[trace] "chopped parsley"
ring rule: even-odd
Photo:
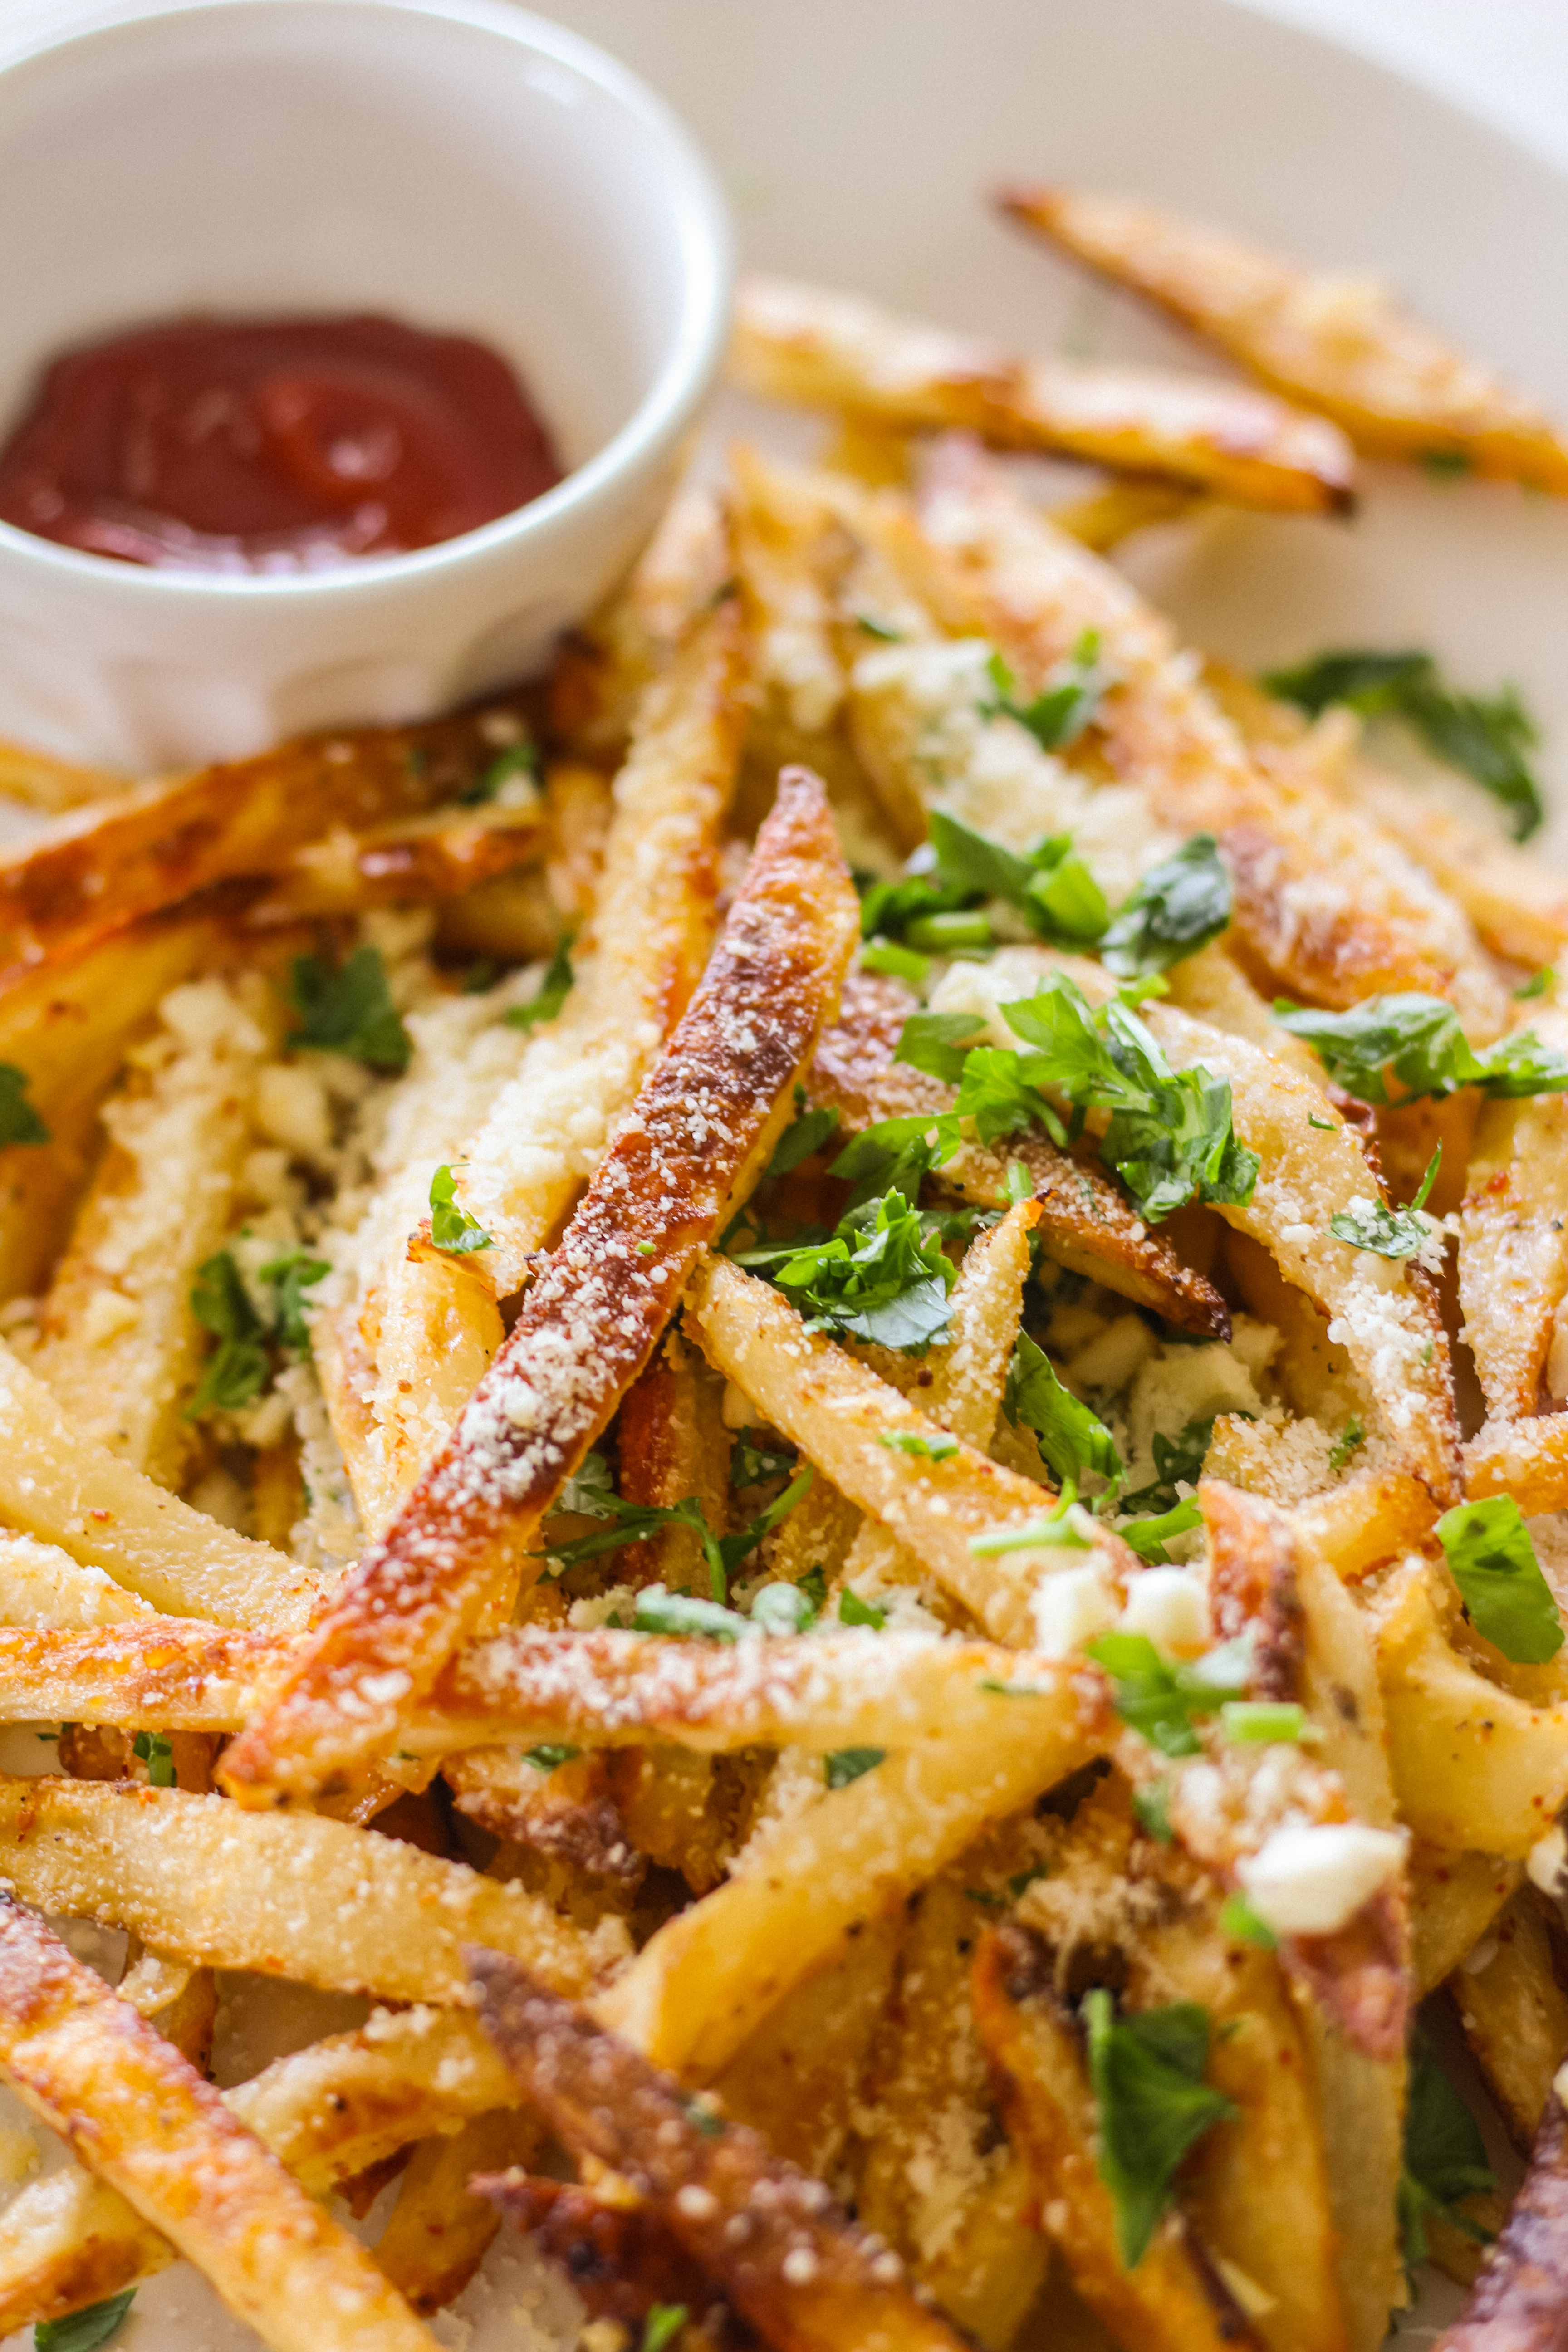
[[[1331,1447],[1328,1459],[1331,1473],[1336,1475],[1344,1470],[1351,1459],[1366,1443],[1366,1433],[1359,1418],[1352,1418]]]
[[[983,899],[1000,899],[1016,908],[1038,937],[1060,946],[1088,946],[1100,939],[1110,919],[1107,901],[1089,867],[1073,849],[1070,835],[1049,835],[1023,856],[943,811],[935,811],[931,816],[931,836],[942,881],[952,890],[962,889]],[[916,946],[929,943],[910,934]]]
[[[1101,699],[1113,679],[1100,665],[1099,632],[1085,630],[1068,660],[1053,676],[1053,682],[1027,702],[1019,702],[1016,677],[1001,654],[994,652],[986,667],[994,695],[980,707],[986,717],[1006,716],[1026,730],[1044,751],[1052,752],[1069,747],[1096,718]]]
[[[934,1118],[914,1115],[878,1122],[852,1139],[830,1168],[832,1176],[851,1185],[850,1210],[885,1194],[900,1192],[912,1205],[916,1202],[925,1172],[952,1157],[961,1144],[958,1118],[951,1113]]]
[[[737,1489],[766,1483],[792,1469],[797,1458],[793,1450],[783,1450],[752,1442],[754,1433],[749,1427],[737,1433],[730,1465],[730,1486]]]
[[[876,1747],[858,1747],[830,1752],[824,1757],[824,1778],[827,1789],[832,1790],[843,1788],[877,1768],[885,1759],[888,1750]]]
[[[1410,727],[1434,758],[1470,776],[1510,813],[1515,840],[1524,841],[1539,828],[1545,813],[1539,784],[1526,756],[1539,742],[1538,730],[1510,685],[1490,697],[1464,695],[1446,686],[1431,656],[1423,652],[1331,651],[1299,667],[1267,673],[1261,681],[1267,689],[1315,717],[1332,703],[1347,704],[1366,717],[1396,719]]]
[[[901,875],[890,880],[871,879],[863,889],[860,918],[862,939],[868,941],[907,941],[910,928],[940,915],[967,911],[978,895],[971,885],[937,877],[935,850],[929,842],[913,852]]]
[[[15,1065],[0,1062],[0,1146],[42,1144],[50,1140],[50,1130],[26,1095],[31,1082],[28,1074]]]
[[[963,1076],[967,1050],[984,1031],[984,1016],[975,1013],[922,1011],[910,1015],[903,1025],[894,1056],[895,1062],[921,1070],[948,1085],[958,1085]]]
[[[1209,2015],[1199,2004],[1184,2002],[1116,2017],[1110,1993],[1099,1987],[1084,1996],[1080,2011],[1086,2030],[1089,2076],[1097,2105],[1097,2166],[1115,2202],[1121,2258],[1129,2271],[1140,2263],[1170,2201],[1176,2169],[1186,2153],[1211,2127],[1238,2113],[1233,2103],[1204,2084],[1209,2044]]]
[[[751,1630],[748,1617],[718,1602],[684,1592],[670,1592],[658,1583],[643,1588],[637,1594],[633,1620],[633,1631],[685,1638],[701,1637],[731,1643]]]
[[[812,1485],[816,1472],[808,1465],[778,1496],[742,1531],[718,1538],[708,1524],[700,1498],[691,1496],[670,1507],[643,1504],[622,1498],[606,1483],[584,1489],[578,1481],[567,1481],[560,1507],[613,1520],[610,1528],[546,1552],[553,1575],[631,1542],[647,1541],[667,1526],[685,1527],[698,1537],[710,1574],[713,1601],[724,1601],[732,1572],[802,1499]],[[639,1626],[639,1630],[669,1630]]]
[[[1116,1481],[1122,1475],[1123,1465],[1110,1433],[1089,1407],[1066,1389],[1042,1349],[1021,1329],[1016,1340],[1003,1396],[1003,1411],[1014,1427],[1022,1423],[1035,1433],[1042,1456],[1061,1488],[1076,1490],[1089,1473]]]
[[[539,750],[531,736],[525,730],[515,741],[506,746],[458,797],[461,805],[479,805],[501,800],[505,804],[531,795],[507,794],[505,788],[521,777],[536,785],[541,765]]]
[[[1244,1697],[1249,1669],[1251,1646],[1245,1642],[1228,1643],[1192,1664],[1164,1661],[1147,1635],[1113,1630],[1085,1644],[1086,1654],[1104,1670],[1112,1684],[1112,1703],[1120,1718],[1163,1753],[1173,1759],[1200,1753],[1201,1743],[1194,1727],[1194,1719],[1214,1714],[1226,1701]]]
[[[1229,876],[1218,855],[1215,836],[1201,833],[1192,837],[1173,857],[1150,869],[1121,908],[1100,944],[1100,957],[1109,970],[1125,980],[1164,971],[1223,933],[1231,920],[1232,892]]]
[[[1329,1231],[1350,1245],[1395,1260],[1415,1255],[1426,1246],[1434,1230],[1422,1213],[1441,1163],[1442,1146],[1439,1141],[1433,1153],[1413,1202],[1406,1210],[1395,1210],[1379,1201],[1332,1214]]]
[[[578,1756],[582,1751],[575,1746],[552,1743],[542,1743],[523,1751],[523,1759],[543,1773],[551,1773]]]
[[[303,1293],[324,1278],[331,1269],[327,1260],[310,1257],[303,1248],[298,1245],[259,1267],[258,1278],[272,1286],[275,1293],[275,1329],[282,1343],[298,1355],[308,1356],[311,1350]]]
[[[1118,997],[1094,1013],[1074,982],[1057,971],[1033,997],[1004,1005],[1003,1015],[1029,1050],[1018,1053],[975,1047],[967,1056],[955,1108],[957,1118],[973,1117],[982,1143],[1037,1123],[1062,1147],[1078,1135],[1089,1108],[1108,1109],[1112,1114],[1098,1148],[1149,1222],[1156,1222],[1191,1200],[1243,1205],[1251,1198],[1260,1161],[1234,1136],[1230,1084],[1201,1066],[1173,1073],[1153,1036],[1128,1004]],[[1070,1131],[1046,1098],[1046,1088],[1064,1096],[1075,1108]]]
[[[1116,1531],[1146,1565],[1171,1565],[1166,1545],[1170,1539],[1202,1525],[1202,1516],[1195,1499],[1188,1496],[1163,1513],[1119,1522]]]
[[[1454,1507],[1438,1519],[1436,1530],[1452,1575],[1478,1633],[1514,1664],[1545,1664],[1557,1654],[1565,1638],[1558,1604],[1541,1570],[1521,1507],[1511,1496],[1500,1496]]]
[[[795,1589],[806,1597],[814,1617],[819,1616],[826,1602],[826,1571],[821,1564],[816,1564],[795,1581]]]
[[[149,1784],[158,1788],[174,1788],[176,1784],[176,1773],[171,1742],[165,1734],[143,1730],[136,1733],[132,1745],[133,1757],[147,1765]]]
[[[391,998],[381,950],[366,944],[355,950],[336,970],[313,954],[294,959],[288,998],[302,1024],[284,1039],[289,1049],[338,1052],[384,1072],[402,1073],[409,1061],[412,1044]]]
[[[1170,1782],[1166,1778],[1132,1788],[1131,1801],[1133,1816],[1145,1834],[1159,1843],[1169,1845],[1174,1842],[1174,1832],[1169,1818]]]
[[[433,1173],[428,1198],[431,1213],[431,1237],[435,1246],[450,1255],[467,1255],[494,1246],[493,1238],[456,1199],[455,1176],[451,1166],[442,1166]]]
[[[917,990],[923,986],[929,974],[930,961],[927,957],[906,946],[878,938],[864,945],[858,957],[861,970],[898,978]]]
[[[569,932],[560,937],[535,995],[525,1003],[512,1006],[503,1016],[505,1024],[526,1032],[541,1022],[554,1019],[561,1012],[574,984],[574,970],[570,951],[573,937]]]
[[[801,1585],[772,1581],[754,1591],[751,1605],[751,1625],[774,1636],[804,1633],[820,1614],[820,1605],[815,1603]]]
[[[878,1443],[886,1448],[910,1455],[939,1462],[952,1458],[960,1452],[959,1441],[949,1433],[939,1432],[928,1436],[921,1432],[900,1432],[879,1433]]]
[[[1266,1950],[1277,1948],[1279,1937],[1261,1917],[1246,1896],[1239,1894],[1231,1894],[1221,1906],[1218,1924],[1222,1932],[1235,1941],[1248,1943]]]
[[[1417,2031],[1413,2039],[1405,2130],[1404,2160],[1398,2193],[1398,2214],[1405,2261],[1413,2266],[1428,2259],[1429,2251],[1425,2224],[1435,2215],[1479,2242],[1489,2243],[1491,2234],[1457,2209],[1464,2197],[1494,2189],[1497,2185],[1476,2119],[1440,2066],[1426,2037]]]
[[[838,1615],[840,1622],[849,1626],[865,1627],[874,1631],[881,1631],[887,1623],[886,1611],[864,1601],[851,1590],[846,1589],[840,1595]]]
[[[207,1359],[199,1384],[184,1410],[184,1419],[195,1420],[210,1412],[235,1412],[261,1392],[271,1377],[271,1360],[263,1341],[264,1325],[250,1299],[232,1253],[220,1251],[200,1266],[188,1300],[197,1320],[219,1343]]]
[[[806,1329],[856,1337],[918,1355],[947,1330],[950,1316],[948,1295],[956,1276],[931,1220],[922,1217],[900,1190],[847,1211],[832,1237],[806,1244],[765,1247],[738,1254],[737,1262],[763,1271],[803,1313]]]
[[[58,2319],[37,2323],[33,2333],[34,2352],[98,2352],[98,2347],[107,2345],[127,2315],[137,2290],[133,2287]]]
[[[682,2305],[663,2305],[655,2303],[647,2314],[638,2352],[666,2352],[686,2325],[689,2315],[689,2306]]]
[[[1196,1485],[1212,1442],[1215,1414],[1188,1421],[1173,1439],[1156,1431],[1151,1444],[1156,1475],[1154,1482],[1124,1497],[1125,1509],[1149,1510],[1168,1515],[1180,1505],[1179,1485]]]
[[[1556,984],[1558,975],[1552,967],[1548,966],[1542,969],[1512,991],[1512,996],[1515,1001],[1529,1001],[1546,995]]]
[[[833,1107],[806,1109],[805,1088],[797,1084],[795,1092],[796,1117],[784,1132],[764,1174],[772,1179],[786,1174],[822,1149],[837,1129],[840,1113]]]
[[[1378,1107],[1427,1097],[1443,1098],[1468,1086],[1476,1086],[1490,1097],[1510,1099],[1568,1088],[1568,1058],[1543,1045],[1531,1030],[1515,1031],[1478,1053],[1464,1036],[1456,1010],[1444,1000],[1414,991],[1373,996],[1340,1013],[1276,1002],[1275,1017],[1282,1027],[1313,1045],[1332,1081],[1360,1100]],[[1398,1092],[1388,1091],[1391,1077]]]

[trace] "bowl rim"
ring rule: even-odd
[[[685,431],[714,380],[727,341],[736,242],[729,208],[712,164],[676,110],[632,69],[584,37],[506,0],[112,0],[101,14],[0,64],[0,82],[88,46],[135,37],[144,27],[194,18],[210,26],[301,9],[371,17],[395,13],[501,36],[543,60],[575,72],[638,120],[664,150],[663,183],[685,265],[679,308],[654,376],[630,415],[600,449],[533,500],[479,527],[426,547],[298,572],[239,573],[137,564],[70,548],[0,520],[0,565],[30,565],[59,587],[142,604],[221,597],[232,604],[362,600],[409,590],[510,552],[520,541],[538,546],[558,539],[618,482],[657,460]]]

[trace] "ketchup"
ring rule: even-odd
[[[47,369],[37,401],[0,452],[0,520],[68,546],[149,566],[229,572],[293,572],[419,548],[452,538],[525,505],[562,478],[549,435],[516,376],[498,353],[468,337],[427,332],[380,315],[246,320],[190,319],[114,336],[64,355]]]

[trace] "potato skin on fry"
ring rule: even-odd
[[[524,2089],[575,2156],[590,2156],[623,2175],[692,2258],[724,2286],[729,2301],[780,2352],[958,2352],[963,2339],[909,2293],[900,2258],[875,2245],[837,2211],[827,2188],[772,2157],[760,2135],[742,2125],[703,2129],[677,2084],[573,2005],[542,1990],[514,1962],[473,1948],[466,1955],[486,2026]]]
[[[1335,421],[1359,449],[1376,457],[1421,459],[1453,452],[1481,475],[1523,481],[1559,495],[1568,493],[1568,447],[1544,412],[1397,305],[1376,282],[1310,270],[1237,237],[1134,201],[1061,187],[1023,186],[999,192],[999,210],[1158,306],[1218,346],[1271,389]]]
[[[8,1900],[0,1906],[0,2067],[36,2114],[67,2136],[101,2175],[205,2272],[225,2300],[277,2352],[434,2352],[434,2339],[377,2273],[369,2256],[298,2184],[195,2069],[38,1922]]]
[[[391,1745],[402,1721],[489,1605],[539,1571],[532,1543],[541,1517],[647,1360],[729,1198],[759,1174],[837,993],[858,932],[858,908],[821,783],[805,770],[787,771],[704,981],[552,1255],[529,1291],[514,1328],[447,1444],[383,1540],[363,1559],[268,1714],[226,1751],[222,1772],[231,1793],[251,1807],[323,1789]]]
[[[1555,2088],[1547,2102],[1526,2176],[1500,2235],[1486,2255],[1464,2315],[1439,2338],[1435,2352],[1560,2352],[1568,2325],[1568,2119]]]

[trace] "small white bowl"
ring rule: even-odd
[[[300,730],[414,718],[538,669],[555,636],[613,584],[653,525],[722,352],[731,269],[727,210],[709,167],[668,108],[622,67],[573,34],[493,0],[233,0],[141,16],[110,0],[117,21],[27,57],[0,72],[0,436],[11,431],[46,361],[72,344],[184,312],[388,311],[421,327],[476,334],[514,363],[553,434],[567,478],[531,505],[447,543],[310,574],[237,577],[160,571],[82,553],[0,523],[0,733],[130,773],[247,754]]]

